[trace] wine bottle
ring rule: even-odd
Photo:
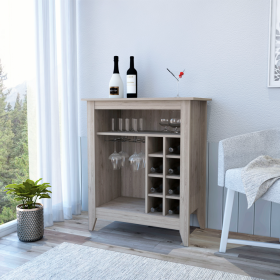
[[[151,192],[153,193],[157,192],[158,193],[162,193],[163,189],[163,185],[161,184],[159,184],[159,185],[155,187],[151,187]]]
[[[114,69],[113,74],[110,80],[109,85],[109,98],[122,98],[124,97],[123,88],[123,83],[119,73],[118,62],[118,56],[114,56]]]
[[[137,98],[137,72],[135,68],[134,67],[134,57],[132,56],[130,56],[130,67],[127,71],[127,98]]]
[[[176,146],[178,147],[169,147],[169,152],[175,154],[180,154],[180,145]]]
[[[151,167],[151,173],[163,173],[163,165],[158,165],[160,166]]]
[[[172,215],[175,214],[179,214],[179,205],[175,206],[168,210],[168,214]]]
[[[177,185],[170,187],[168,191],[168,192],[170,195],[175,194],[180,194],[180,186],[179,185],[175,186]]]
[[[171,167],[168,171],[169,174],[176,175],[180,175],[180,166],[175,166],[177,167],[172,168]]]
[[[157,212],[162,212],[162,204],[161,203],[159,204],[155,205],[157,206],[151,207],[151,211],[152,213]]]

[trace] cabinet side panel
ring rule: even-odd
[[[96,216],[95,207],[96,209],[95,200],[95,151],[94,132],[95,128],[94,121],[94,102],[87,102],[87,118],[88,146],[88,210],[89,226],[89,230],[93,230],[95,224]]]
[[[184,245],[187,246],[189,245],[190,220],[189,194],[189,187],[190,165],[190,139],[189,141],[190,135],[190,118],[191,110],[190,101],[183,101],[181,104],[181,149],[180,172],[181,176],[180,189],[180,234]]]
[[[95,110],[95,131],[94,135],[95,143],[95,183],[96,207],[98,207],[120,196],[121,196],[121,170],[114,170],[110,161],[109,157],[114,151],[114,142],[107,140],[111,140],[115,137],[111,137],[96,135],[97,132],[102,130],[109,131],[111,130],[111,119],[115,117],[115,124],[120,116],[120,111],[116,110]],[[117,143],[117,151],[119,152],[121,147],[120,143]]]
[[[200,102],[200,166],[199,175],[198,175],[200,179],[200,191],[199,204],[197,212],[197,216],[200,227],[200,228],[204,229],[206,225],[206,193],[207,185],[206,187],[207,181],[206,177],[207,175],[207,170],[206,166],[207,162],[207,103],[206,101],[204,102]]]
[[[200,141],[201,135],[201,122],[200,101],[191,101],[190,124],[190,133],[189,137],[190,153],[190,179],[189,177],[190,183],[190,213],[193,213],[198,208],[199,204],[200,185],[201,181],[201,162],[200,158],[201,154],[200,155],[201,149]]]

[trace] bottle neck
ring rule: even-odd
[[[134,57],[130,57],[130,69],[134,69]]]
[[[114,69],[113,74],[119,74],[118,60],[114,60]]]

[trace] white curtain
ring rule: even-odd
[[[37,83],[37,95],[38,105],[37,109],[38,121],[38,176],[43,178],[43,182],[47,182],[51,183],[52,199],[43,199],[44,209],[45,226],[51,226],[54,221],[61,221],[72,218],[72,214],[80,214],[81,210],[81,202],[79,172],[79,148],[78,125],[78,107],[79,101],[77,89],[77,56],[76,25],[76,0],[61,0],[60,2],[53,0],[35,0],[36,28]]]

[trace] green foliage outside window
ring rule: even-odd
[[[25,94],[24,100],[21,100],[18,93],[14,108],[12,108],[11,104],[6,101],[9,91],[5,91],[3,83],[0,77],[0,221],[0,225],[16,218],[16,206],[19,202],[14,201],[12,194],[6,194],[4,191],[4,187],[9,184],[17,184],[22,183],[25,179],[29,177],[28,142],[27,117],[27,98]],[[1,63],[0,64],[0,76],[4,74]]]

